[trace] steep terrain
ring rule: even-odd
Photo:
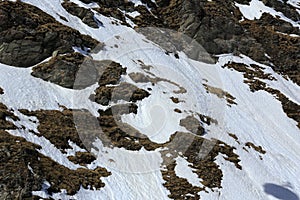
[[[0,1],[0,199],[114,199],[119,200],[152,199],[247,199],[269,199],[300,200],[300,159],[300,1],[256,0],[222,0],[126,0],[105,1],[101,0],[23,0],[18,1]]]

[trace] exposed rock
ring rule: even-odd
[[[173,103],[177,104],[181,102],[180,101],[178,98],[173,97],[169,98],[173,101]]]
[[[201,114],[198,113],[198,115],[202,123],[204,123],[208,125],[212,125],[210,124],[212,123],[216,125],[218,124],[218,121],[217,120],[212,118],[209,116],[208,116]]]
[[[140,6],[133,8],[141,13],[140,15],[130,19],[136,24],[141,27],[148,27],[150,26],[168,28],[182,33],[197,41],[206,51],[212,55],[228,53],[232,53],[236,55],[241,54],[247,55],[256,61],[269,64],[271,63],[275,64],[273,67],[276,71],[288,76],[299,85],[300,76],[299,73],[299,37],[292,37],[287,34],[295,34],[300,35],[300,30],[289,23],[266,13],[265,12],[259,20],[245,20],[241,21],[242,15],[238,7],[234,6],[235,2],[249,5],[249,0],[225,1],[218,0],[214,1],[206,1],[196,0],[192,1],[174,0],[164,1],[166,0],[157,0],[154,5],[147,1],[143,1],[151,10],[151,14],[145,6]],[[299,20],[300,16],[296,9],[290,5],[286,1],[268,0],[262,1],[268,6],[272,7],[281,12],[295,21]],[[150,31],[149,35],[145,34],[150,41],[153,35],[156,43],[161,44],[157,39],[154,34]],[[188,53],[187,55],[192,58],[197,58],[198,56]],[[175,49],[180,50],[182,45],[177,44]],[[177,51],[173,49],[171,52]],[[265,56],[266,54],[270,57]]]
[[[63,189],[65,189],[69,195],[74,195],[82,187],[86,189],[93,188],[99,189],[99,188],[104,187],[104,183],[99,178],[111,175],[108,171],[103,168],[97,168],[94,170],[90,170],[82,168],[75,170],[71,170],[55,162],[49,158],[44,156],[37,151],[41,147],[26,141],[22,138],[13,136],[4,131],[0,130],[0,145],[1,147],[0,152],[1,156],[0,169],[1,186],[0,195],[1,197],[8,200],[21,199],[32,199],[32,191],[38,191],[42,190],[42,185],[46,180],[51,184],[49,188],[43,188],[50,194],[59,192]]]
[[[186,89],[181,86],[175,82],[164,78],[158,77],[157,77],[153,74],[149,72],[147,73],[150,74],[155,77],[153,78],[148,75],[142,74],[144,73],[130,73],[129,76],[134,82],[138,83],[142,83],[149,82],[153,84],[151,85],[157,84],[159,82],[166,82],[171,84],[179,88],[177,90],[172,91],[176,94],[185,93],[187,92]],[[143,65],[142,66],[143,68]]]
[[[115,102],[115,103],[120,100],[124,100],[130,102],[135,102],[143,99],[149,96],[150,95],[148,92],[133,85],[128,83],[121,83],[120,85],[113,87],[112,86],[106,87],[100,87],[94,92],[96,92],[95,99],[96,102],[102,105],[108,105],[109,101]]]
[[[234,139],[239,145],[240,143],[239,138],[234,134],[232,133],[227,134]]]
[[[180,109],[176,108],[173,110],[178,113],[182,113],[182,111]]]
[[[222,98],[226,100],[229,105],[229,106],[233,104],[237,105],[235,104],[238,104],[234,101],[236,98],[232,96],[232,95],[227,92],[222,90],[222,89],[210,86],[206,84],[203,84],[208,93],[210,93],[216,95],[220,98]]]
[[[265,154],[266,152],[261,146],[257,146],[250,142],[247,142],[245,145],[246,147],[251,148],[258,152],[262,154]]]
[[[3,94],[4,94],[4,92],[2,88],[0,86],[0,95]]]
[[[72,46],[73,47],[85,48],[84,47],[93,49],[98,43],[97,41],[86,35],[81,35],[78,31],[65,26],[58,22],[52,17],[45,13],[41,10],[31,5],[19,1],[15,2],[7,1],[0,1],[0,19],[1,17],[0,32],[2,37],[0,37],[0,62],[9,65],[20,67],[28,67],[36,64],[51,56],[54,51],[57,51],[62,54],[73,52]]]
[[[72,53],[70,54],[61,55],[51,58],[50,60],[35,67],[33,69],[32,75],[35,77],[40,78],[46,81],[50,81],[51,82],[67,88],[73,88],[76,76],[76,74],[78,71],[80,66],[83,62],[84,56],[78,53]]]
[[[221,188],[221,183],[223,175],[221,170],[218,165],[214,162],[216,158],[220,153],[226,155],[225,159],[234,164],[239,170],[243,168],[239,165],[239,161],[238,155],[233,152],[235,148],[230,146],[223,142],[219,141],[210,141],[205,139],[201,137],[196,137],[189,133],[183,133],[177,132],[172,135],[169,142],[163,145],[169,149],[161,152],[163,160],[162,164],[166,166],[166,168],[162,169],[163,178],[165,181],[164,186],[172,193],[168,196],[173,199],[200,199],[198,192],[203,190],[207,187],[212,189],[217,188]],[[204,187],[199,187],[193,186],[187,182],[187,179],[179,178],[174,171],[175,165],[174,161],[178,156],[182,156],[184,158],[193,165],[188,167],[192,167],[194,174],[195,172],[202,181],[201,182]],[[201,152],[207,152],[204,156],[200,155]],[[189,194],[193,194],[193,198],[187,197]],[[204,143],[211,143],[211,145],[206,146]],[[204,150],[209,147],[208,151]]]
[[[186,128],[186,129],[192,133],[200,136],[204,135],[205,131],[205,130],[202,126],[199,120],[198,121],[195,117],[191,116],[189,116],[185,118],[180,120],[180,126],[182,126]]]
[[[77,164],[83,165],[83,166],[91,163],[95,160],[96,160],[95,156],[92,153],[88,152],[76,152],[76,155],[74,156],[69,156],[68,159],[74,163]]]
[[[105,68],[99,80],[99,86],[95,91],[95,95],[90,96],[90,99],[102,105],[108,105],[110,101],[115,102],[115,103],[119,100],[124,100],[130,102],[135,102],[143,99],[149,96],[150,95],[148,92],[133,85],[125,82],[123,82],[116,86],[106,86],[112,84],[114,85],[119,83],[120,81],[121,75],[126,74],[126,68],[121,68],[123,67],[119,64],[114,62],[110,62]]]
[[[7,120],[10,118],[15,121],[20,119],[17,117],[10,111],[8,109],[5,105],[0,102],[0,130],[5,130],[14,129],[18,128],[11,122]]]
[[[69,13],[78,17],[82,20],[82,22],[93,28],[99,28],[99,25],[103,24],[95,18],[94,13],[90,10],[92,9],[88,9],[81,7],[74,3],[69,1],[70,0],[65,0],[62,4],[62,5]]]
[[[277,11],[281,12],[287,17],[295,21],[298,21],[300,16],[300,15],[297,11],[296,8],[287,3],[287,1],[286,0],[282,1],[272,0],[262,0],[262,1],[265,5],[275,9]]]
[[[253,37],[261,44],[273,65],[272,68],[276,71],[284,75],[288,75],[294,82],[300,85],[300,67],[299,69],[300,61],[299,53],[300,51],[300,37],[294,37],[287,35],[291,33],[296,33],[300,36],[300,30],[289,26],[289,24],[286,26],[287,23],[275,18],[268,14],[263,14],[260,20],[248,21],[242,22],[243,26],[247,28]],[[281,30],[285,27],[290,27],[289,29]]]
[[[281,103],[284,111],[287,115],[289,117],[295,120],[299,124],[297,125],[300,129],[300,105],[299,105],[292,101],[279,91],[279,90],[268,87],[267,88],[267,84],[262,80],[276,80],[271,74],[265,73],[264,72],[261,67],[252,64],[250,67],[242,63],[229,63],[224,66],[225,67],[232,68],[236,70],[237,71],[242,72],[244,77],[245,78],[244,83],[248,84],[251,91],[253,92],[261,90],[264,90],[275,96]]]
[[[74,122],[73,118],[73,114],[71,110],[63,110],[62,112],[54,110],[47,110],[33,111],[21,110],[19,111],[28,116],[36,116],[39,121],[38,129],[39,133],[35,133],[38,135],[43,136],[59,149],[63,150],[71,148],[69,141],[75,142],[75,144],[83,149],[86,149],[82,142],[77,132]]]

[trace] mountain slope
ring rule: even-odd
[[[0,199],[180,199],[299,199],[300,193],[299,177],[300,145],[299,27],[299,2],[295,1],[183,1],[179,0],[133,1],[95,1],[83,0],[61,1],[25,0],[16,2],[0,1],[1,36],[0,45],[0,71],[1,179]]]

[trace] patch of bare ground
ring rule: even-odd
[[[208,125],[211,125],[212,123],[216,125],[218,124],[218,121],[215,119],[209,116],[198,113],[197,114],[199,117],[202,123],[204,123]]]
[[[206,84],[203,84],[203,85],[208,93],[214,94],[215,95],[222,99],[225,99],[226,100],[228,104],[226,105],[230,106],[235,104],[236,105],[238,104],[233,100],[237,99],[234,97],[229,93],[225,91],[224,91],[220,88],[210,86]]]
[[[43,80],[48,81],[67,88],[73,88],[76,75],[80,66],[83,62],[85,57],[81,54],[77,53],[70,53],[68,54],[55,56],[53,57],[48,61],[40,64],[33,68],[32,76],[43,79]]]
[[[193,134],[177,132],[172,135],[170,141],[163,146],[168,148],[161,151],[163,160],[162,166],[166,166],[161,170],[165,181],[164,186],[172,193],[168,196],[173,199],[200,199],[198,192],[206,189],[207,188],[214,189],[221,188],[223,174],[219,166],[215,163],[216,157],[220,154],[224,155],[225,159],[234,164],[240,171],[242,168],[239,164],[239,156],[233,152],[235,148],[230,146],[219,140],[214,141],[210,141],[200,137],[195,137]],[[175,159],[180,155],[193,165],[192,166],[193,172],[197,174],[203,187],[192,186],[186,179],[178,177],[175,172]],[[210,143],[211,145],[207,146],[203,143]],[[201,154],[201,152],[206,152],[205,154]],[[188,196],[192,194],[193,198]],[[208,151],[205,151],[206,147]]]
[[[36,145],[26,141],[22,138],[13,136],[4,131],[0,130],[0,147],[1,145],[0,153],[1,165],[0,169],[1,185],[0,183],[1,191],[0,189],[1,196],[5,199],[32,199],[32,191],[38,191],[42,190],[42,185],[44,181],[48,181],[52,185],[45,190],[50,194],[59,192],[63,189],[65,189],[69,195],[74,195],[82,187],[86,189],[93,188],[100,189],[105,185],[99,178],[108,176],[111,174],[105,169],[100,167],[94,170],[89,170],[84,168],[80,168],[76,170],[71,170],[55,162],[49,158],[44,156],[37,151],[40,147]]]
[[[184,127],[189,131],[194,134],[201,136],[205,134],[205,128],[204,130],[203,126],[198,119],[197,119],[193,116],[188,116],[185,118],[180,120],[180,126],[183,126]]]
[[[91,100],[96,102],[102,105],[109,105],[109,102],[115,102],[115,103],[119,100],[124,100],[130,102],[135,102],[143,99],[149,96],[150,94],[146,91],[135,86],[129,83],[124,82],[120,83],[120,80],[121,76],[126,74],[126,68],[123,68],[119,63],[111,62],[110,64],[105,67],[104,71],[101,75],[98,82],[99,83],[99,87],[95,90],[95,94],[91,95],[90,98]],[[107,86],[109,85],[116,85],[114,86]]]
[[[69,156],[68,159],[72,162],[76,164],[80,164],[80,165],[84,166],[91,163],[96,160],[96,157],[92,154],[89,152],[77,152],[76,151],[75,156]]]
[[[30,111],[22,109],[20,112],[28,116],[36,116],[39,122],[38,129],[39,133],[34,133],[40,136],[43,136],[51,142],[55,146],[59,149],[63,151],[66,149],[70,149],[73,148],[69,145],[69,141],[71,141],[81,148],[85,150],[85,146],[82,143],[80,138],[77,132],[75,125],[73,121],[73,114],[71,110],[66,109],[62,111],[52,110],[48,110]]]
[[[234,139],[239,145],[240,143],[239,139],[235,134],[231,133],[228,133],[228,135]]]
[[[294,119],[299,124],[297,125],[300,129],[300,105],[299,105],[292,101],[279,91],[279,90],[268,87],[267,86],[265,82],[262,81],[265,80],[269,80],[276,81],[276,79],[269,74],[264,73],[262,69],[259,66],[255,65],[251,65],[250,67],[242,63],[229,63],[224,66],[225,67],[232,68],[239,72],[243,73],[244,79],[245,77],[244,83],[248,84],[251,91],[253,92],[261,90],[263,90],[275,96],[281,103],[284,111],[287,115],[290,118]]]
[[[164,82],[169,83],[179,88],[177,90],[172,91],[176,94],[180,94],[188,92],[186,90],[186,89],[181,86],[177,83],[167,79],[159,77],[157,77],[153,74],[150,74],[155,77],[153,78],[148,75],[146,75],[142,73],[136,72],[138,73],[130,73],[129,76],[134,82],[138,83],[142,83],[149,82],[153,84],[153,85],[158,83],[159,82]]]
[[[275,18],[269,14],[264,13],[259,20],[247,20],[241,23],[251,34],[263,47],[268,55],[270,60],[274,64],[272,67],[275,71],[281,74],[286,75],[292,80],[299,85],[300,83],[300,72],[299,68],[300,62],[299,54],[300,50],[300,37],[295,37],[288,35],[292,33],[300,35],[299,29],[291,26],[291,24]]]
[[[258,152],[258,153],[265,154],[266,152],[261,146],[257,146],[250,142],[247,142],[245,145],[246,147],[251,148]]]
[[[174,97],[170,97],[170,99],[171,99],[173,103],[177,104],[181,102],[185,102],[184,101],[179,99],[180,98]]]
[[[0,196],[5,199],[9,200],[20,199],[41,199],[32,195],[32,191],[39,191],[43,189],[42,186],[45,181],[50,182],[50,187],[45,189],[48,194],[59,192],[64,188],[70,196],[79,191],[80,187],[87,189],[94,188],[99,189],[104,187],[104,183],[99,178],[111,175],[106,169],[98,167],[94,170],[90,170],[85,168],[79,168],[76,170],[71,170],[59,164],[38,152],[41,147],[35,144],[28,142],[23,138],[14,136],[4,130],[16,129],[12,122],[8,121],[8,119],[15,121],[19,120],[4,104],[0,103],[0,112],[2,116],[0,120],[0,177],[1,181],[0,186]],[[63,148],[68,146],[68,139],[74,141],[75,136],[73,123],[70,120],[69,111],[60,112],[58,111],[39,111],[31,112],[22,110],[23,113],[31,116],[36,115],[40,121],[39,130],[41,134],[48,138],[57,146]],[[80,155],[76,155],[80,163],[88,163],[93,159],[86,154],[89,159],[85,158]],[[58,137],[56,140],[54,137]]]
[[[10,121],[8,121],[9,118],[15,121],[20,119],[14,115],[10,110],[8,110],[7,106],[6,106],[0,102],[0,130],[5,130],[14,129],[18,128]]]

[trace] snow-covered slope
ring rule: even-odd
[[[112,175],[100,178],[106,185],[99,189],[81,187],[77,194],[70,194],[62,187],[60,192],[49,193],[48,188],[52,185],[45,179],[46,188],[31,193],[42,198],[65,199],[133,199],[172,199],[172,191],[166,186],[173,184],[165,176],[164,171],[172,171],[168,167],[174,164],[175,176],[186,180],[192,187],[204,189],[198,192],[198,197],[192,194],[182,193],[182,199],[228,199],[243,199],[247,200],[260,199],[272,199],[295,200],[300,198],[299,170],[300,162],[300,131],[298,122],[288,116],[278,95],[282,95],[295,104],[300,106],[300,86],[274,71],[272,66],[256,62],[246,55],[223,54],[215,56],[217,63],[207,63],[189,58],[189,53],[183,49],[171,53],[164,49],[164,44],[151,41],[149,35],[140,34],[144,31],[122,25],[119,20],[102,15],[93,10],[94,16],[103,24],[97,29],[89,27],[79,18],[67,12],[61,5],[62,0],[23,0],[23,2],[36,6],[63,24],[77,30],[82,34],[88,35],[105,45],[99,52],[83,52],[89,55],[84,60],[110,60],[118,63],[127,68],[126,73],[122,75],[121,82],[127,82],[149,92],[150,96],[136,102],[137,113],[125,113],[120,116],[120,123],[126,123],[144,135],[151,144],[158,145],[154,150],[144,146],[138,150],[132,150],[124,146],[107,146],[100,138],[93,142],[91,151],[97,159],[83,167],[72,162],[67,157],[78,152],[85,152],[86,150],[69,141],[73,149],[63,152],[53,144],[49,138],[38,135],[40,122],[37,117],[31,117],[17,110],[24,109],[31,111],[72,109],[89,111],[95,122],[100,115],[98,109],[103,110],[126,103],[128,99],[112,102],[107,106],[90,101],[90,97],[99,86],[98,82],[82,90],[68,89],[32,76],[32,68],[21,68],[0,64],[0,86],[4,92],[0,99],[20,120],[8,119],[19,128],[7,131],[12,135],[22,137],[27,141],[42,146],[38,151],[63,166],[72,170],[82,168],[93,170],[99,167],[107,169]],[[197,172],[197,164],[191,162],[185,152],[191,151],[192,141],[183,148],[172,149],[172,143],[177,145],[175,132],[185,132],[190,137],[208,139],[199,144],[199,159],[204,158],[216,145],[233,147],[233,152],[238,158],[237,162],[231,162],[228,155],[222,151],[212,158],[222,173],[221,187],[209,187]],[[260,1],[252,1],[249,5],[235,4],[247,20],[259,19],[264,11],[278,17],[298,28],[299,24],[273,9],[266,6]],[[250,70],[257,70],[253,66],[258,66],[262,73],[274,78],[256,77],[254,79],[266,84],[265,88],[253,92],[245,77],[247,73],[228,66],[231,63],[238,63]],[[180,122],[192,115],[205,130],[205,134],[198,135],[189,129],[190,124],[185,126]],[[152,28],[156,38],[166,39],[166,35],[176,34],[176,32],[165,29],[158,30]],[[84,135],[83,131],[92,124],[75,124],[79,135]],[[89,8],[99,7],[94,3],[86,4],[76,0],[71,1],[82,7]],[[134,81],[133,73],[149,77],[144,81]],[[203,116],[213,119],[211,123],[204,123]],[[136,143],[144,144],[142,138],[138,138]],[[299,6],[296,1],[288,1],[292,5]],[[143,4],[139,1],[133,1],[136,6]],[[280,91],[272,94],[271,89]],[[203,48],[197,42],[196,48]],[[215,141],[223,141],[223,145]],[[77,74],[78,80],[82,74]],[[48,62],[49,58],[41,63]],[[237,168],[237,163],[242,169]],[[177,37],[182,37],[179,33]]]

